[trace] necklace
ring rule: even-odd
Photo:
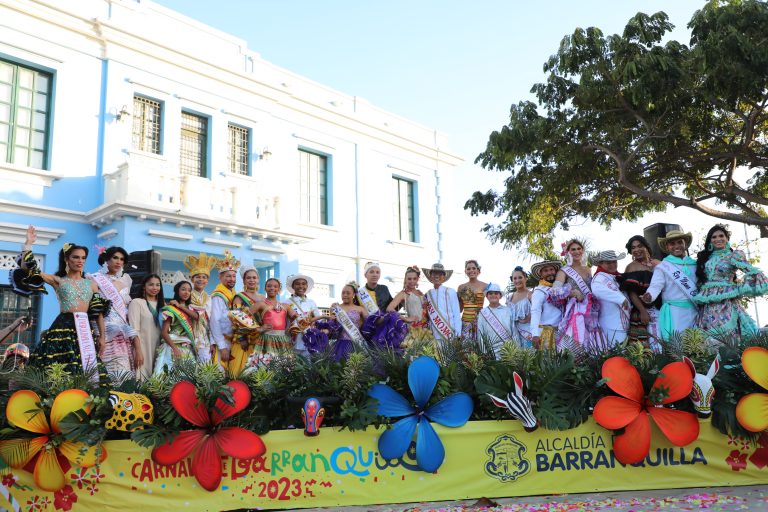
[[[265,302],[269,305],[273,307],[273,310],[277,311],[281,311],[282,310],[282,306],[280,302],[276,302],[274,303],[270,300],[269,299],[265,299]]]

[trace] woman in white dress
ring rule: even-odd
[[[156,274],[148,274],[143,280],[139,296],[134,298],[129,305],[128,312],[129,323],[137,331],[142,342],[141,347],[143,355],[143,364],[137,371],[137,378],[142,379],[148,378],[152,375],[156,349],[160,339],[160,320],[159,311],[165,306],[160,277]]]
[[[513,292],[507,295],[505,300],[506,306],[512,310],[512,315],[514,319],[514,330],[513,335],[522,348],[531,348],[533,335],[530,328],[531,310],[531,290],[526,286],[528,277],[522,266],[516,266],[510,278],[514,288]]]

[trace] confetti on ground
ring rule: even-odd
[[[613,511],[643,512],[681,510],[697,510],[701,509],[739,511],[768,510],[768,495],[761,489],[737,495],[709,492],[663,497],[618,498],[614,497],[587,498],[583,495],[548,497],[531,498],[503,499],[506,503],[487,507],[466,505],[437,508],[430,508],[429,503],[422,506],[403,508],[385,508],[385,512],[452,512],[475,511],[498,512],[550,512]],[[733,492],[739,492],[734,489],[728,489]]]

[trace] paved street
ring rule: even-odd
[[[400,512],[455,511],[474,510],[520,512],[560,512],[591,511],[636,512],[659,511],[686,511],[704,509],[712,511],[768,511],[768,482],[767,485],[738,487],[673,489],[653,491],[635,491],[512,498],[502,498],[494,500],[498,505],[492,506],[478,506],[477,500],[469,500],[449,502],[440,502],[333,508],[345,512]],[[312,511],[326,511],[331,509],[305,509]]]

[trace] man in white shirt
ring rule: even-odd
[[[695,325],[697,309],[691,298],[698,294],[696,272],[696,261],[686,254],[692,240],[692,235],[678,230],[670,230],[665,237],[658,237],[658,243],[661,249],[668,254],[661,263],[655,267],[649,288],[641,298],[646,303],[651,304],[661,293],[662,301],[662,307],[659,312],[659,328],[662,339],[668,339],[674,332],[681,332]]]
[[[614,250],[600,252],[594,259],[597,266],[591,285],[593,294],[599,304],[599,324],[609,346],[621,343],[626,340],[629,326],[630,305],[627,297],[619,288],[617,277],[621,275],[617,269],[619,260],[625,257],[626,253],[617,254]]]
[[[230,342],[232,334],[232,323],[228,316],[235,294],[235,288],[237,277],[237,271],[241,263],[227,250],[224,254],[224,258],[216,262],[220,282],[211,295],[211,316],[210,320],[211,338],[211,345],[217,350],[220,362],[226,365],[230,358]]]
[[[531,317],[530,324],[532,335],[532,344],[535,349],[547,349],[554,350],[556,346],[555,342],[557,330],[563,314],[563,305],[553,303],[550,298],[550,291],[557,273],[561,266],[561,262],[554,260],[548,260],[531,265],[531,275],[540,282],[533,290],[531,298]]]
[[[506,342],[513,341],[514,326],[513,309],[508,306],[502,306],[500,302],[502,295],[502,291],[499,285],[493,283],[489,283],[486,288],[485,294],[490,304],[479,311],[478,316],[478,341],[490,343],[493,348],[495,356],[498,358],[501,346]]]
[[[318,308],[315,302],[306,296],[314,286],[314,280],[309,276],[302,274],[292,274],[286,280],[286,287],[291,294],[288,303],[292,309],[296,312],[296,317],[293,322],[290,330],[295,333],[295,351],[305,356],[309,355],[303,341],[303,334],[306,329],[310,327],[314,321],[321,317],[322,313]]]
[[[453,271],[445,269],[441,263],[434,263],[431,268],[422,268],[425,277],[435,286],[425,294],[425,300],[430,326],[436,340],[447,340],[461,335],[461,317],[456,290],[441,285],[451,277]]]

